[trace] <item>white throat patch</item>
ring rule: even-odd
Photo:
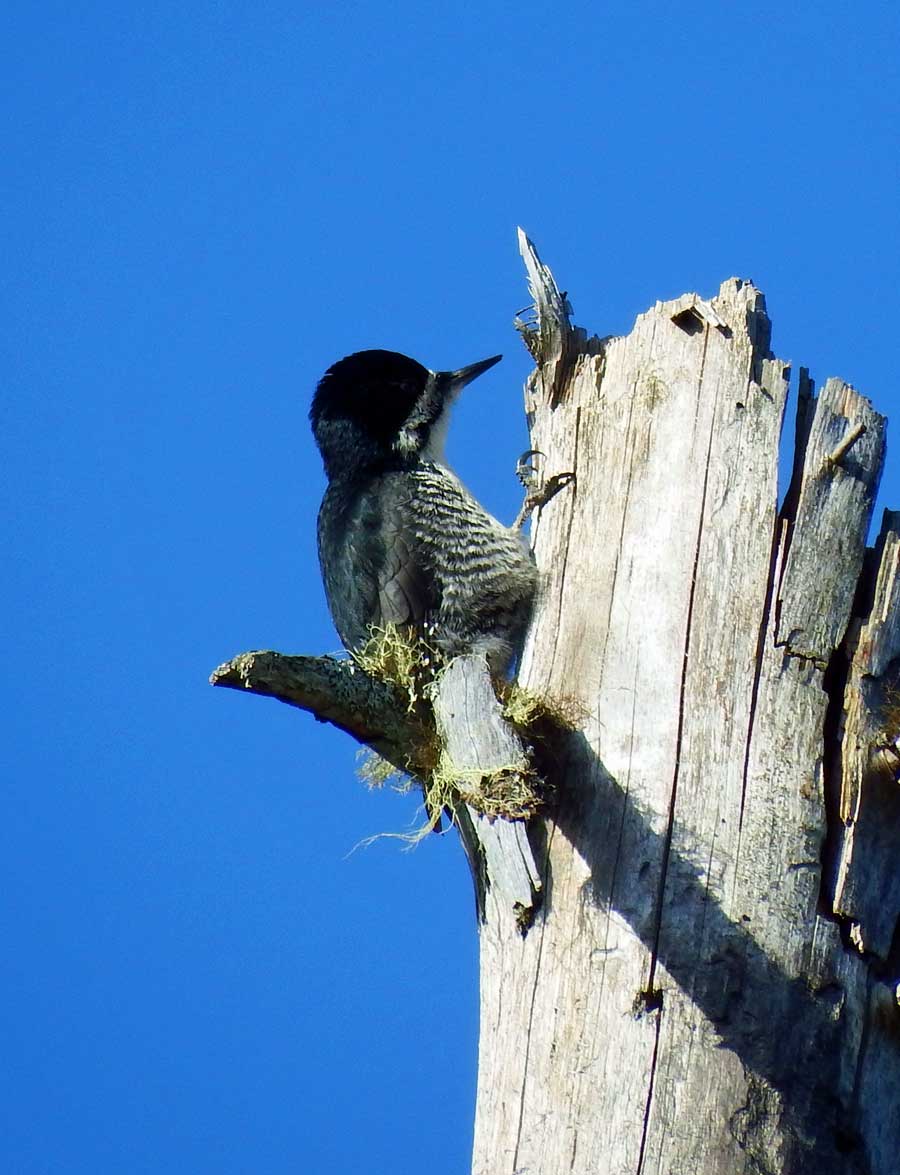
[[[446,465],[445,446],[450,424],[452,404],[447,403],[432,427],[428,440],[422,451],[422,459],[435,464]]]

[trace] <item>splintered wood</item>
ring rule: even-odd
[[[637,1173],[663,1175],[865,1171],[896,1175],[900,1141],[900,1109],[879,1099],[873,1057],[889,1090],[900,1088],[900,1052],[872,1044],[893,998],[895,1040],[900,1034],[892,974],[872,964],[887,958],[900,909],[900,788],[889,766],[872,782],[871,760],[897,753],[900,705],[891,732],[883,732],[884,698],[900,655],[896,526],[884,532],[877,557],[866,559],[865,543],[884,454],[885,421],[851,386],[831,379],[816,400],[804,377],[793,482],[779,513],[778,447],[791,372],[769,349],[770,326],[761,292],[732,279],[709,301],[690,294],[640,315],[630,336],[579,347],[585,332],[554,340],[553,330],[567,331],[569,307],[526,238],[524,256],[538,308],[555,307],[547,344],[538,328],[530,339],[538,365],[525,390],[533,441],[548,471],[575,470],[575,485],[536,518],[533,542],[544,585],[519,679],[534,694],[576,695],[588,718],[557,750],[559,802],[544,827],[546,903],[525,940],[497,919],[482,928],[482,1026],[474,1164],[475,1175]]]

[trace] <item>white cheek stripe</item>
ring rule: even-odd
[[[452,406],[448,403],[444,408],[432,427],[428,440],[422,451],[422,459],[435,464],[446,465],[445,446],[450,423],[451,411]]]

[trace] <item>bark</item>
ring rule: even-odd
[[[525,388],[532,442],[548,472],[575,471],[574,483],[536,516],[531,530],[543,588],[518,677],[528,692],[568,715],[522,733],[510,729],[480,667],[459,665],[438,684],[431,719],[399,712],[395,695],[338,661],[249,653],[217,671],[216,683],[266,693],[314,711],[427,781],[434,774],[434,735],[460,773],[455,815],[474,874],[481,913],[481,1032],[474,1175],[820,1173],[895,1175],[900,1167],[900,701],[900,515],[887,513],[875,548],[865,546],[885,448],[885,421],[851,386],[830,379],[818,396],[801,370],[789,488],[778,506],[778,453],[790,368],[772,354],[764,299],[751,284],[732,279],[709,301],[689,294],[640,315],[629,337],[599,339],[571,325],[571,307],[523,234],[520,241],[536,309],[532,321],[516,323],[538,365]],[[544,808],[527,822],[492,816],[490,790],[505,769],[541,780],[535,794]]]

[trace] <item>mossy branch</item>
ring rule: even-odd
[[[215,669],[210,684],[268,696],[311,713],[320,721],[331,723],[422,784],[430,817],[426,829],[435,826],[442,810],[452,814],[472,869],[479,917],[485,917],[487,891],[492,888],[500,906],[513,914],[523,932],[531,923],[542,886],[523,823],[543,806],[546,790],[520,737],[533,725],[550,719],[551,709],[517,690],[506,690],[506,710],[497,698],[483,657],[460,657],[438,670],[426,645],[409,645],[395,629],[374,633],[372,642],[353,659],[285,655],[270,650],[243,653]],[[517,731],[509,722],[522,721]]]
[[[272,698],[309,712],[319,721],[331,723],[380,755],[402,771],[418,775],[434,736],[416,714],[397,704],[396,690],[386,682],[375,680],[352,661],[326,656],[319,657],[291,655],[266,650],[242,653],[216,668],[209,679],[212,685],[241,690]]]

